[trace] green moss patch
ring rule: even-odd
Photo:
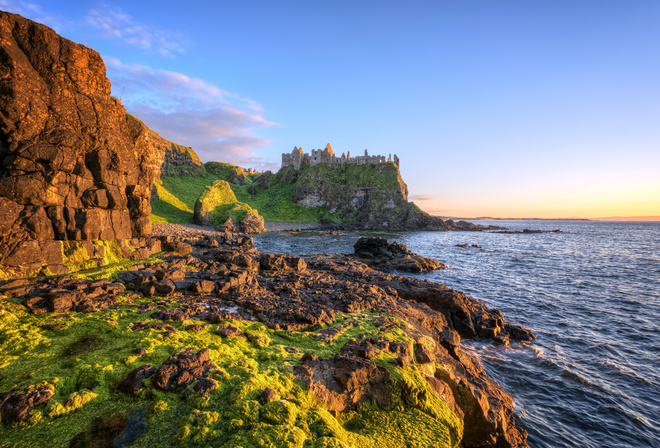
[[[46,439],[51,447],[67,447],[115,416],[133,423],[133,439],[126,446],[172,446],[249,447],[264,446],[333,447],[408,446],[412,447],[457,446],[463,427],[443,401],[431,392],[417,369],[395,367],[387,353],[375,360],[391,371],[396,390],[391,407],[382,408],[366,405],[355,411],[332,415],[292,375],[292,366],[300,363],[303,353],[311,352],[323,357],[333,357],[347,341],[355,340],[360,334],[396,340],[410,340],[401,328],[392,327],[385,329],[374,324],[377,314],[342,314],[329,326],[306,331],[273,330],[258,322],[230,321],[209,325],[197,332],[187,331],[186,326],[202,322],[191,320],[169,323],[179,331],[166,337],[156,328],[133,332],[131,328],[135,322],[159,323],[146,315],[136,313],[136,306],[143,302],[153,302],[161,308],[179,306],[175,303],[161,303],[158,298],[144,298],[121,302],[107,310],[85,314],[69,312],[69,318],[52,315],[29,315],[22,306],[0,297],[0,391],[25,391],[38,387],[50,387],[55,392],[48,404],[32,411],[34,415],[30,422],[11,426],[0,423],[0,447],[39,446]],[[208,349],[212,361],[218,368],[209,374],[218,387],[207,396],[201,396],[190,387],[182,392],[166,392],[153,388],[149,378],[135,396],[117,392],[117,385],[134,369],[147,363],[158,367],[172,355],[186,349]],[[237,327],[248,337],[222,337],[214,333],[218,327],[228,323]],[[259,396],[267,387],[276,391],[276,400],[266,404]],[[320,342],[318,333],[337,327],[331,342]],[[65,323],[57,330],[41,328],[51,323]],[[145,349],[146,355],[136,356],[137,348]]]

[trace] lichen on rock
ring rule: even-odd
[[[223,180],[218,180],[206,188],[195,203],[194,216],[194,220],[197,224],[209,226],[226,226],[232,231],[241,231],[245,233],[258,233],[264,231],[263,222],[263,218],[259,216],[258,212],[246,204],[239,202],[233,192],[228,182]]]

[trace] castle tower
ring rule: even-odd
[[[330,144],[328,143],[325,148],[325,149],[330,156],[334,155],[333,151]]]

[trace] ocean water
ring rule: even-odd
[[[538,336],[534,342],[504,347],[489,343],[464,341],[466,349],[481,361],[489,375],[503,386],[514,398],[517,424],[529,432],[528,444],[534,448],[578,447],[582,448],[625,447],[660,447],[660,222],[508,221],[498,221],[493,224],[520,230],[525,228],[549,230],[560,229],[561,233],[527,234],[502,234],[483,232],[421,232],[374,234],[404,243],[413,251],[446,263],[450,269],[418,275],[423,278],[447,285],[502,311],[507,319],[531,329]],[[352,246],[359,236],[371,233],[350,231],[340,235],[321,235],[311,232],[298,235],[264,234],[255,239],[256,248],[263,251],[298,254],[352,252]],[[475,244],[481,247],[460,248],[456,244]]]

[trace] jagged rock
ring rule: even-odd
[[[262,253],[259,257],[260,268],[267,271],[282,272],[301,272],[306,269],[307,265],[304,259],[290,255],[279,255]]]
[[[162,144],[165,146],[164,151],[164,158],[161,170],[161,177],[168,176],[204,176],[207,172],[205,166],[201,161],[199,157],[192,148],[187,147],[170,142],[165,140]]]
[[[38,389],[31,392],[21,393],[10,392],[6,393],[0,393],[0,414],[2,423],[8,424],[28,421],[31,415],[30,410],[47,402],[53,396],[53,391],[49,389]]]
[[[23,304],[29,308],[33,314],[42,314],[48,312],[61,312],[72,311],[87,312],[104,309],[120,301],[120,294],[125,290],[124,285],[106,280],[100,280],[93,282],[61,277],[41,279],[35,287],[21,291]]]
[[[266,404],[274,400],[277,394],[276,391],[270,388],[266,388],[260,395],[260,397],[263,403]]]
[[[217,383],[213,380],[208,378],[201,378],[196,382],[194,386],[194,390],[203,396],[206,396],[218,387]]]
[[[419,364],[423,364],[432,363],[436,361],[435,352],[436,345],[434,341],[430,338],[425,336],[421,336],[416,339],[416,344],[414,352],[416,360]]]
[[[242,331],[236,327],[235,327],[231,325],[225,325],[220,327],[216,330],[216,334],[225,337],[231,336],[240,337],[246,337]]]
[[[354,256],[369,265],[381,269],[393,269],[405,272],[419,273],[439,269],[446,269],[447,266],[435,260],[421,256],[412,252],[403,244],[396,242],[390,244],[387,239],[380,237],[361,237],[354,245]]]
[[[62,240],[113,240],[149,235],[151,230],[149,200],[153,182],[157,178],[164,154],[150,147],[144,136],[150,132],[143,123],[127,115],[119,101],[110,96],[110,86],[102,59],[96,51],[58,36],[52,29],[11,13],[0,12],[0,36],[2,59],[2,84],[0,132],[0,210],[0,264],[16,268],[20,265],[26,274],[44,265],[62,265]]]
[[[303,360],[303,364],[294,367],[294,375],[311,390],[314,395],[331,411],[339,412],[356,408],[360,403],[369,402],[374,402],[380,406],[386,406],[390,403],[392,394],[392,386],[390,372],[386,369],[368,361],[340,354],[330,359]]]
[[[192,349],[187,349],[180,353],[169,358],[156,372],[154,378],[154,386],[163,390],[170,390],[172,389],[180,391],[197,380],[206,377],[208,374],[209,370],[218,368],[210,361],[208,349],[202,349],[193,354]]]
[[[167,243],[163,243],[162,246],[163,250],[167,252],[173,252],[179,255],[183,256],[188,254],[192,252],[193,248],[190,244],[182,242],[169,242]]]
[[[264,222],[264,218],[260,215],[256,213],[248,213],[245,217],[239,220],[239,228],[242,233],[251,234],[257,233],[261,233],[265,231]]]
[[[143,380],[152,376],[156,372],[156,368],[152,365],[147,364],[139,367],[133,370],[117,387],[117,389],[127,394],[133,394],[142,388]]]

